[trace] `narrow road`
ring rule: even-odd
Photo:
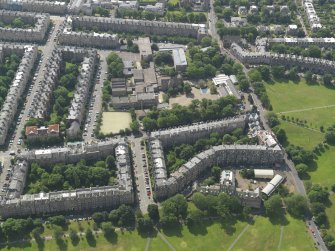
[[[248,229],[250,226],[248,223],[237,237],[232,243],[227,250],[227,251],[231,251],[235,245],[238,241]]]
[[[148,167],[146,152],[145,147],[141,145],[141,140],[144,138],[132,138],[130,141],[133,154],[134,167],[134,171],[136,179],[135,180],[137,193],[137,197],[142,214],[147,212],[147,208],[149,204],[154,204],[152,194],[151,180],[150,182]],[[149,190],[151,194],[149,198],[148,194]]]

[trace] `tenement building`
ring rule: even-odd
[[[72,28],[72,17],[68,16],[65,20],[63,24],[63,29],[58,38],[60,43],[66,45],[85,46],[101,48],[116,48],[120,45],[119,42],[118,34],[99,33],[92,31],[88,32],[80,31],[74,31]]]
[[[198,139],[208,136],[211,132],[216,132],[221,134],[230,132],[237,128],[245,128],[247,121],[247,116],[241,116],[229,119],[213,122],[196,124],[189,126],[176,128],[168,130],[158,131],[152,132],[149,139],[149,147],[152,163],[155,187],[155,197],[158,199],[164,199],[184,190],[190,184],[195,181],[208,169],[215,165],[231,166],[235,168],[247,165],[268,166],[283,162],[283,153],[281,149],[277,144],[272,147],[257,145],[226,145],[214,146],[209,149],[199,153],[184,164],[176,171],[168,176],[164,155],[164,147],[169,147],[173,144],[192,143]]]
[[[323,73],[327,72],[332,73],[335,71],[335,61],[332,61],[323,59],[307,57],[300,56],[287,54],[280,54],[268,52],[250,52],[243,49],[237,44],[233,43],[231,46],[231,51],[233,55],[245,65],[257,65],[261,64],[278,65],[282,65],[288,67],[297,66],[301,69],[307,69],[319,73]]]
[[[6,138],[18,108],[19,101],[22,97],[23,93],[25,89],[30,76],[30,74],[36,60],[38,51],[37,50],[37,46],[25,45],[0,44],[0,62],[4,56],[14,53],[18,55],[22,56],[20,64],[9,89],[7,95],[0,112],[0,145],[5,144]]]
[[[6,24],[13,22],[14,19],[20,17],[24,23],[33,26],[30,28],[12,28],[0,27],[0,40],[23,42],[42,42],[44,39],[50,23],[50,19],[49,14],[44,14],[23,12],[0,10],[0,20]]]
[[[240,167],[245,165],[264,166],[274,165],[283,161],[283,151],[278,145],[273,148],[259,145],[218,145],[220,146],[215,146],[194,156],[194,157],[184,164],[167,179],[160,179],[155,182],[155,195],[157,199],[164,199],[184,190],[187,186],[198,179],[203,173],[214,165]]]
[[[41,149],[37,150],[27,151],[18,156],[18,159],[27,161],[30,163],[35,162],[42,166],[47,165],[58,163],[60,162],[65,163],[74,163],[78,162],[83,159],[88,160],[94,160],[98,158],[106,158],[115,148],[121,141],[115,140],[110,140],[96,143],[88,144],[81,142],[69,144],[65,147],[57,148]]]
[[[244,116],[239,116],[228,119],[221,120],[208,122],[201,122],[197,123],[187,126],[183,126],[156,131],[151,132],[151,137],[160,139],[164,146],[170,146],[174,144],[178,144],[187,143],[189,144],[194,142],[200,138],[209,136],[213,132],[219,133],[221,135],[224,133],[228,133],[232,132],[235,128],[240,128],[244,129],[247,124],[247,117],[243,115]]]
[[[69,115],[68,113],[67,121],[69,128],[67,131],[67,136],[72,137],[76,137],[80,131],[80,126],[83,120],[85,112],[85,108],[87,99],[88,99],[89,91],[92,81],[96,64],[97,56],[97,50],[90,50],[87,55],[83,59],[80,69],[79,75],[77,79],[77,82],[69,110]]]
[[[67,119],[70,131],[68,131],[69,135],[73,135],[77,134],[85,111],[85,105],[88,97],[88,93],[90,85],[95,68],[95,64],[97,57],[97,52],[96,50],[73,47],[58,47],[53,51],[49,61],[46,66],[46,69],[43,81],[40,88],[34,97],[31,109],[31,117],[42,119],[46,118],[50,109],[50,101],[52,97],[52,94],[58,82],[62,60],[69,60],[81,61],[81,69],[78,78],[75,92],[71,102],[71,106],[69,109],[69,115]],[[77,122],[73,124],[74,120]]]
[[[128,145],[124,142],[119,142],[117,145],[113,144],[108,144],[114,148],[110,149],[115,151],[117,170],[117,176],[118,184],[114,186],[110,186],[78,189],[74,190],[51,192],[47,193],[29,194],[18,196],[14,198],[8,198],[0,201],[0,216],[6,218],[8,217],[19,216],[43,215],[47,214],[69,212],[78,212],[98,210],[114,208],[119,206],[122,204],[132,204],[134,201],[134,196],[132,184],[130,158],[129,154]],[[112,153],[109,150],[108,154]],[[84,150],[83,154],[86,154]]]
[[[0,9],[19,11],[36,12],[42,13],[59,14],[63,15],[67,10],[67,5],[65,1],[46,1],[40,0],[42,1],[34,0],[0,0]]]
[[[78,30],[82,29],[87,30],[92,30],[96,29],[100,32],[114,32],[116,33],[121,32],[140,33],[155,35],[182,36],[186,36],[193,37],[200,39],[207,34],[207,28],[205,24],[191,24],[170,22],[154,21],[138,20],[130,19],[108,18],[103,17],[81,16],[72,16],[72,30]]]

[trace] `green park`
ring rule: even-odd
[[[266,84],[266,91],[272,106],[274,113],[276,113],[280,121],[280,128],[285,130],[288,142],[293,145],[300,146],[309,151],[314,151],[316,154],[313,162],[309,167],[307,175],[304,175],[303,180],[309,184],[319,184],[327,190],[332,190],[335,183],[334,169],[335,155],[335,147],[331,144],[324,144],[328,127],[334,125],[335,111],[335,90],[320,83],[308,83],[303,79],[297,82],[289,81],[274,81],[274,83]],[[329,200],[326,204],[326,208],[327,222],[322,226],[333,235],[335,235],[335,197],[332,192],[329,196]]]

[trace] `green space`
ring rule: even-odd
[[[311,182],[320,184],[329,188],[331,187],[331,185],[335,184],[335,177],[334,173],[335,169],[334,162],[335,164],[335,147],[330,145],[329,149],[327,149],[320,155],[316,161],[317,167],[318,168],[314,171],[309,172],[310,178],[311,176]]]
[[[221,223],[217,222],[212,223],[210,222],[202,222],[197,224],[196,228],[192,229],[192,232],[187,226],[183,226],[178,236],[166,236],[167,240],[171,243],[176,250],[204,250],[202,251],[209,250],[226,250],[247,224],[248,223],[239,221],[225,229]]]
[[[168,0],[168,4],[175,6],[176,5],[179,3],[179,0]]]
[[[16,17],[18,18],[14,18],[11,22],[5,22],[4,20],[0,20],[0,27],[5,28],[16,28],[25,29],[29,29],[34,27],[34,24],[26,23],[25,23],[21,17]]]
[[[280,128],[284,129],[286,133],[289,143],[295,145],[304,147],[307,150],[311,150],[318,144],[324,141],[324,135],[319,131],[314,131],[304,127],[285,121],[281,120]]]
[[[312,85],[308,85],[305,80],[302,79],[299,83],[295,83],[291,81],[285,82],[277,82],[274,84],[266,84],[266,90],[271,102],[273,109],[273,111],[277,113],[301,109],[305,109],[324,106],[333,105],[335,104],[335,90],[328,88],[323,85],[316,84]],[[318,109],[314,112],[319,113],[321,109]],[[306,120],[308,120],[306,115]]]
[[[110,241],[103,236],[103,234],[95,234],[95,242],[88,242],[84,236],[80,237],[80,240],[77,245],[73,245],[73,244],[69,238],[64,239],[63,244],[63,250],[74,251],[80,250],[83,251],[91,251],[99,249],[101,251],[108,251],[112,250],[125,251],[144,251],[146,244],[146,238],[142,238],[136,231],[117,231],[117,241]],[[18,251],[16,250],[34,251],[38,250],[53,251],[60,250],[59,244],[54,240],[44,241],[44,248],[39,250],[39,248],[36,242],[25,242],[20,244],[12,245],[8,247],[5,247],[0,250],[5,250]],[[164,242],[161,246],[165,246]]]
[[[326,210],[327,218],[328,216],[329,225],[330,225],[328,230],[334,237],[335,233],[335,195],[334,193],[330,195],[330,201],[332,206],[327,208]]]
[[[267,218],[258,216],[255,217],[255,221],[235,245],[234,251],[253,250],[277,250],[280,240],[281,224],[274,224]],[[282,241],[280,250],[305,250],[303,251],[315,250],[313,246],[313,242],[309,236],[305,223],[301,220],[294,219],[290,215],[286,214],[286,219],[288,221],[284,224]]]
[[[102,115],[102,122],[100,132],[104,134],[108,134],[113,133],[111,134],[116,134],[120,132],[120,130],[125,130],[126,128],[130,129],[130,124],[132,121],[131,116],[129,112],[103,112]]]
[[[1,63],[0,64],[0,110],[5,100],[12,81],[18,68],[20,62],[20,58],[15,54],[14,53],[9,56],[4,57]]]
[[[109,155],[106,159],[92,163],[87,162],[83,160],[75,164],[56,164],[42,167],[35,163],[32,163],[28,175],[26,188],[26,192],[32,194],[41,192],[58,191],[81,188],[84,187],[92,187],[99,186],[114,185],[116,181],[116,165],[114,156]]]

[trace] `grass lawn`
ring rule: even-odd
[[[173,5],[174,6],[178,4],[179,2],[179,0],[168,0],[168,3]]]
[[[317,107],[335,104],[335,90],[327,88],[322,85],[307,85],[304,80],[302,80],[297,84],[290,81],[286,83],[287,82],[281,82],[273,84],[266,84],[267,93],[271,101],[273,108],[274,112],[280,112]],[[314,111],[318,112],[321,110],[316,110]]]
[[[130,128],[131,118],[131,116],[129,112],[103,112],[102,117],[101,131],[104,135],[105,134],[111,133],[116,134],[122,129]]]
[[[83,251],[94,251],[92,250],[107,251],[113,250],[122,251],[141,251],[145,250],[147,240],[138,235],[136,231],[130,232],[126,232],[122,233],[118,231],[117,234],[117,241],[109,241],[101,234],[95,236],[95,242],[88,243],[85,237],[81,237],[81,239],[78,244],[74,246],[71,242],[69,238],[65,238],[61,246],[62,248],[58,245],[55,240],[45,241],[44,244],[44,251],[54,251],[59,250],[76,251],[78,250]],[[17,251],[17,250],[34,251],[39,250],[36,242],[28,243],[29,242],[22,244],[14,246],[2,248],[1,250],[6,250]]]
[[[322,142],[324,138],[324,134],[315,131],[309,130],[300,126],[289,123],[281,120],[281,122],[280,127],[284,129],[286,133],[289,142],[294,145],[301,146],[308,150],[312,150],[316,145]]]
[[[164,233],[167,239],[173,246],[177,250],[186,250],[207,251],[226,250],[233,241],[243,229],[247,224],[246,222],[238,222],[232,225],[225,229],[220,223],[216,223],[209,225],[205,223],[199,224],[190,230],[187,226],[183,226],[181,230],[177,234],[169,236],[169,233]]]
[[[286,217],[289,223],[284,228],[281,246],[281,250],[300,251],[300,250],[309,251],[315,250],[315,248],[313,248],[314,244],[308,232],[308,230],[306,226],[304,221],[293,218],[289,215],[287,213]]]
[[[335,183],[335,174],[334,176],[335,167],[334,162],[335,164],[335,147],[331,146],[330,147],[330,148],[326,150],[325,151],[321,156],[318,156],[318,158],[316,162],[317,164],[317,169],[314,171],[308,173],[311,177],[311,181],[314,183],[318,183],[329,188],[330,188],[331,185]]]
[[[275,225],[270,222],[268,218],[259,216],[255,218],[255,223],[249,227],[249,228],[240,239],[236,244],[233,250],[237,251],[250,250],[278,250],[278,247],[280,239],[281,225]],[[281,245],[281,250],[300,250],[309,251],[315,250],[313,246],[313,242],[309,236],[304,222],[300,220],[295,219],[286,214],[287,223],[284,227]]]
[[[300,120],[306,120],[307,122],[307,126],[315,129],[320,130],[320,126],[324,126],[324,128],[326,128],[334,124],[335,122],[335,107],[328,107],[330,108],[326,108],[311,110],[300,112],[294,112],[285,114],[285,116],[297,118]]]
[[[332,206],[327,208],[326,211],[326,213],[328,217],[330,227],[329,230],[330,232],[334,237],[335,233],[335,195],[333,192],[330,196],[330,200],[332,204]]]

